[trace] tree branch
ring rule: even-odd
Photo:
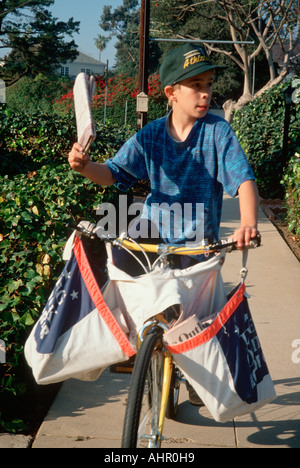
[[[12,13],[18,9],[24,8],[29,5],[32,4],[33,7],[34,5],[39,2],[33,2],[32,0],[28,0],[26,1],[25,1],[21,4],[16,5],[13,7],[9,9],[2,13],[0,13],[0,17],[4,17],[11,13]]]

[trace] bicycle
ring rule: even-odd
[[[165,418],[173,419],[176,417],[179,398],[180,383],[184,380],[173,359],[172,355],[165,346],[163,336],[174,324],[178,318],[178,311],[175,306],[146,321],[139,331],[137,343],[137,352],[131,377],[123,429],[122,442],[122,448],[134,448],[139,447],[160,448],[164,439],[163,432]],[[196,246],[148,244],[141,244],[127,237],[112,239],[103,234],[99,238],[107,245],[113,244],[125,249],[133,255],[137,251],[141,251],[146,258],[146,266],[137,258],[138,262],[142,265],[146,274],[158,266],[163,269],[169,269],[168,256],[173,255],[202,255],[217,254],[224,250],[229,251],[237,249],[235,242],[229,241],[218,242],[213,244]],[[93,224],[88,227],[76,226],[75,229],[85,236],[94,240],[98,238]],[[250,248],[259,247],[261,239],[258,235],[250,244]],[[158,255],[156,260],[151,264],[147,256],[150,252]]]

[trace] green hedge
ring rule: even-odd
[[[113,200],[117,195],[117,191],[113,188],[103,190],[70,169],[65,157],[76,135],[73,115],[63,118],[41,114],[19,115],[3,108],[0,114],[1,141],[0,146],[0,177],[1,183],[0,206],[0,337],[5,341],[7,352],[7,363],[0,366],[0,429],[11,431],[25,430],[22,421],[10,421],[11,411],[26,394],[28,383],[28,372],[23,355],[23,346],[33,324],[39,316],[62,268],[61,254],[67,237],[66,223],[84,219],[97,222],[94,209],[103,201]],[[98,138],[93,147],[92,159],[105,159],[115,153],[132,132],[129,128],[109,125],[97,125]]]
[[[70,82],[67,77],[51,76],[47,76],[40,74],[33,78],[25,76],[11,86],[7,87],[6,92],[6,102],[10,110],[20,113],[25,113],[27,114],[36,113],[37,109],[41,113],[55,113],[56,101],[70,86]]]
[[[283,179],[283,183],[286,188],[285,202],[287,207],[287,215],[286,219],[288,223],[288,227],[291,232],[297,236],[297,237],[300,244],[300,151],[291,158]]]
[[[288,84],[283,84],[273,87],[245,106],[235,114],[233,122],[233,127],[237,135],[253,169],[256,177],[260,195],[264,198],[284,198],[284,187],[281,182],[284,166],[282,153],[284,118],[285,113],[284,96],[283,92],[287,88]],[[291,108],[291,118],[289,134],[289,152],[288,159],[290,159],[300,144],[300,106],[293,104]]]

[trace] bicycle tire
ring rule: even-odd
[[[173,365],[171,383],[169,394],[168,404],[167,408],[166,417],[169,419],[174,419],[176,418],[179,400],[180,381],[174,366]]]
[[[135,448],[139,447],[160,448],[160,441],[157,436],[158,421],[160,409],[162,381],[163,379],[163,367],[164,357],[161,351],[162,347],[162,334],[155,330],[145,337],[137,354],[136,360],[130,382],[129,393],[124,421],[122,441],[122,448]],[[151,386],[155,378],[155,385]]]

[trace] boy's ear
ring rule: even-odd
[[[170,101],[174,102],[176,98],[174,91],[175,91],[173,86],[171,85],[169,85],[164,88],[164,90],[165,94],[169,101]]]

